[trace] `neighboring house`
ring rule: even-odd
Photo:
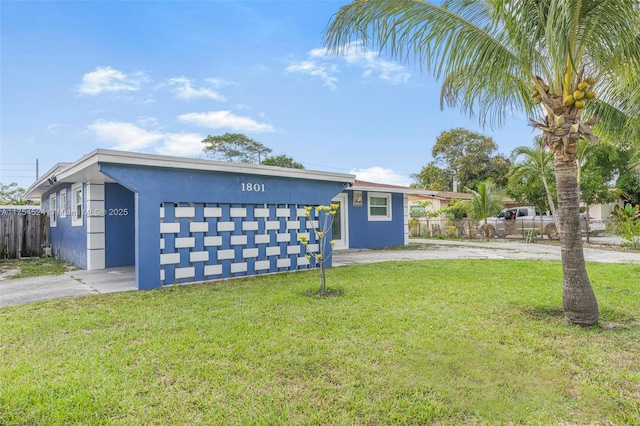
[[[624,206],[624,200],[619,198],[616,202],[605,204],[598,204],[589,206],[588,211],[588,215],[593,218],[605,220],[609,220],[615,206],[616,205]],[[586,209],[586,205],[583,203],[580,204]]]
[[[428,212],[436,212],[448,207],[455,202],[461,200],[471,200],[474,196],[469,193],[450,192],[442,191],[431,191],[433,194],[423,195],[409,195],[410,207],[411,208],[421,207],[419,203],[426,201],[430,201],[430,204],[423,208]],[[440,218],[445,219],[446,217],[443,213]]]
[[[434,195],[409,195],[410,209],[420,208],[420,202],[429,201],[432,203],[424,208],[428,212],[430,211],[435,212],[445,208],[460,200],[465,200],[467,201],[473,199],[473,194],[467,193],[440,191],[431,191]],[[516,201],[508,197],[504,197],[504,207],[512,207],[520,205]],[[446,219],[446,214],[441,214],[439,218]]]
[[[127,266],[135,267],[138,289],[151,289],[167,285],[311,268],[299,239],[300,234],[308,237],[312,248],[319,247],[313,231],[318,224],[318,217],[305,217],[305,206],[327,205],[333,202],[341,204],[332,230],[337,248],[371,248],[405,244],[407,240],[408,207],[407,194],[430,192],[355,181],[353,175],[267,166],[104,150],[97,150],[72,163],[59,163],[26,190],[25,199],[40,200],[49,220],[49,239],[54,255],[85,269],[91,270]]]

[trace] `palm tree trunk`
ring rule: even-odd
[[[579,219],[579,194],[577,180],[577,165],[575,159],[568,159],[560,153],[556,153],[554,159],[558,200],[559,219],[561,224],[560,229],[561,255],[563,270],[563,305],[565,316],[569,322],[584,326],[588,326],[597,324],[599,317],[597,301],[586,271]]]

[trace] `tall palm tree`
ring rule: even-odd
[[[501,210],[504,205],[504,196],[501,190],[498,189],[492,179],[489,178],[484,181],[480,182],[477,187],[477,191],[467,188],[473,194],[473,198],[465,202],[465,207],[469,215],[474,219],[484,221],[483,232],[485,240],[489,240],[490,236],[487,218],[496,214]]]
[[[515,179],[527,178],[531,180],[541,179],[546,193],[549,206],[558,230],[560,229],[559,219],[556,210],[554,201],[547,178],[547,173],[552,166],[553,162],[553,154],[547,150],[542,137],[535,137],[533,147],[520,146],[514,149],[511,154],[511,157],[514,162],[517,157],[522,156],[525,158],[524,162],[514,166],[512,176]]]
[[[500,126],[513,111],[525,110],[533,126],[541,130],[544,143],[553,152],[561,230],[561,255],[563,267],[563,305],[566,318],[573,323],[589,326],[598,322],[598,305],[586,271],[579,225],[579,202],[576,157],[577,143],[579,139],[597,140],[592,127],[599,120],[597,127],[602,136],[626,134],[640,113],[640,1],[629,0],[443,0],[437,4],[421,0],[359,0],[344,6],[333,16],[325,33],[325,45],[338,54],[352,41],[377,48],[403,61],[414,61],[442,80],[441,106],[458,106],[465,112],[478,118],[481,124]]]

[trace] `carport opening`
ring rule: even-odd
[[[134,193],[118,183],[105,183],[105,268],[111,268],[126,267],[128,266],[135,267],[135,197]]]

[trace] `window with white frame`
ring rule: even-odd
[[[55,193],[50,195],[49,204],[49,221],[50,227],[56,227],[57,225],[57,198]]]
[[[72,204],[72,226],[83,226],[83,198],[82,183],[79,183],[72,186],[71,196],[72,198],[71,202]]]
[[[368,221],[388,221],[392,220],[391,205],[391,194],[387,193],[368,192]]]
[[[67,189],[65,188],[60,192],[59,213],[59,217],[64,219],[67,215]]]

